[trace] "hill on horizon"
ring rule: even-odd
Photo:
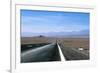
[[[37,37],[41,36],[39,37],[87,37],[85,38],[89,37],[89,30],[83,30],[81,31],[76,31],[72,32],[74,31],[70,32],[55,32],[41,33],[27,33],[27,36],[25,32],[24,35],[20,35],[23,37],[35,37],[33,36]]]

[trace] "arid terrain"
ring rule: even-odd
[[[22,37],[21,40],[21,44],[35,44],[44,43],[48,43],[59,42],[57,43],[64,45],[62,46],[66,46],[72,48],[80,48],[89,49],[89,38],[60,38],[46,37]]]
[[[35,44],[48,43],[56,42],[56,38],[46,37],[22,37],[21,40],[21,44]]]
[[[62,38],[48,37],[22,37],[21,40],[21,52],[24,52],[29,50],[33,48],[33,49],[36,48],[47,45],[53,43],[58,43],[60,45],[62,52],[64,55],[66,60],[85,60],[89,59],[89,38]]]
[[[61,45],[66,46],[72,48],[80,48],[89,49],[89,38],[60,38],[59,40],[58,38],[58,43],[63,44]]]

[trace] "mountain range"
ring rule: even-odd
[[[27,37],[31,36],[29,37],[33,36],[37,36],[41,35],[49,37],[80,37],[84,38],[82,37],[87,38],[89,37],[89,30],[81,30],[83,31],[78,31],[64,32],[55,32],[41,33],[28,33],[26,32],[22,33],[22,36]]]

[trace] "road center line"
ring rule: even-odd
[[[64,56],[58,43],[57,44],[59,50],[61,61],[66,61],[65,57]]]

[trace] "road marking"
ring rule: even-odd
[[[66,61],[65,57],[64,56],[58,43],[57,44],[59,50],[61,61]]]

